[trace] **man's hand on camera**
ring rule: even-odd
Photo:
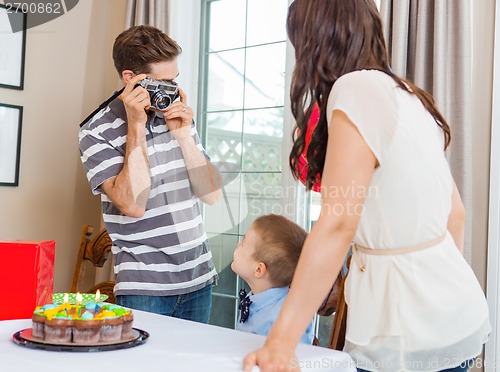
[[[190,137],[191,124],[192,124],[194,113],[191,107],[187,105],[187,96],[185,92],[179,87],[179,92],[180,100],[172,103],[166,110],[162,112],[167,125],[169,129],[173,134],[176,140],[180,141]]]
[[[139,74],[130,79],[122,93],[119,97],[123,102],[126,110],[128,125],[140,125],[145,126],[147,119],[147,115],[146,111],[149,109],[151,105],[149,93],[141,86],[135,86],[147,76],[145,74]]]

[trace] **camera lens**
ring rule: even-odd
[[[165,92],[163,91],[157,91],[151,98],[151,105],[159,110],[165,110],[170,106],[171,102],[170,96]]]

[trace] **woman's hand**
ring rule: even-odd
[[[281,372],[296,371],[300,371],[298,360],[293,349],[289,349],[281,343],[268,339],[263,347],[247,355],[243,360],[244,372],[250,372],[255,365],[259,366],[261,372],[272,372],[277,371]]]

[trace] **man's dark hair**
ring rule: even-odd
[[[182,51],[181,47],[172,39],[158,28],[151,26],[141,25],[139,26],[134,26],[122,32],[115,40],[113,48],[113,58],[115,67],[120,77],[124,70],[130,70],[137,74],[150,72],[151,64],[174,60]]]

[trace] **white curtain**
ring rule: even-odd
[[[136,25],[147,25],[154,26],[166,33],[168,33],[168,0],[128,0],[126,18],[126,23],[125,27],[126,29]]]
[[[471,47],[471,0],[380,0],[380,11],[384,25],[384,33],[391,57],[392,67],[395,73],[408,79],[433,95],[438,107],[450,125],[452,139],[447,155],[454,178],[459,190],[467,212],[464,255],[470,264],[471,254],[472,211],[471,126],[471,92],[472,88]]]

